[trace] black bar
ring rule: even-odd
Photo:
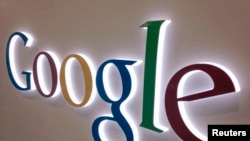
[[[219,141],[232,139],[236,141],[250,141],[250,125],[208,125],[208,141]]]

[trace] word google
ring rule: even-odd
[[[54,53],[47,51],[42,51],[35,56],[33,63],[33,69],[31,72],[26,70],[21,73],[25,78],[25,84],[18,75],[21,72],[17,72],[15,62],[14,55],[17,39],[21,39],[26,47],[31,46],[32,37],[29,34],[21,32],[15,32],[8,39],[6,51],[6,64],[10,80],[16,89],[23,91],[27,91],[32,90],[32,82],[34,82],[36,89],[43,97],[52,97],[59,93],[60,89],[66,101],[71,105],[75,107],[84,107],[90,104],[96,88],[99,95],[103,100],[111,105],[111,114],[101,116],[95,119],[92,125],[92,135],[95,141],[108,140],[104,133],[105,122],[110,121],[118,124],[128,141],[139,140],[137,130],[133,122],[126,113],[125,104],[136,88],[136,82],[132,67],[138,62],[137,60],[112,59],[105,61],[101,64],[95,73],[91,62],[86,56],[79,54],[73,54],[66,56],[59,67],[58,61]],[[240,88],[239,84],[233,73],[223,66],[213,63],[198,63],[184,67],[174,74],[166,87],[165,96],[165,108],[167,117],[172,128],[181,139],[191,141],[207,140],[207,137],[203,135],[193,126],[186,113],[183,102],[188,101],[192,101],[234,92],[239,92]],[[168,20],[162,20],[158,21],[147,21],[140,27],[147,28],[146,48],[144,68],[144,80],[142,114],[141,127],[160,133],[167,130],[157,122],[157,102],[160,93],[157,89],[161,72],[159,66],[162,60],[162,51],[164,40],[164,34],[167,26],[171,22]],[[183,87],[187,78],[198,72],[204,72],[209,75],[213,83],[213,88],[209,90],[186,96],[183,95]],[[82,101],[75,100],[71,82],[70,71],[71,65],[74,60],[80,64],[84,78],[84,88],[85,92]],[[121,77],[122,90],[120,98],[114,100],[110,93],[109,86],[107,86],[107,77],[106,72],[110,66],[116,67]],[[50,90],[46,89],[43,74],[41,71],[42,59],[47,59],[51,75],[51,85]]]

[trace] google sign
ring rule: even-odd
[[[141,61],[126,59],[112,59],[104,61],[95,72],[91,61],[86,55],[78,54],[71,54],[65,57],[60,64],[55,53],[47,51],[39,52],[35,57],[33,63],[33,70],[29,71],[17,72],[14,54],[17,40],[22,40],[25,47],[30,47],[32,42],[32,38],[28,33],[20,32],[15,32],[8,39],[6,51],[6,63],[9,77],[15,88],[21,91],[27,91],[32,90],[32,84],[34,81],[35,89],[44,97],[50,98],[61,92],[66,100],[71,106],[78,107],[85,107],[93,103],[93,94],[98,93],[102,100],[110,104],[111,108],[110,115],[104,115],[96,118],[92,125],[92,135],[95,141],[108,140],[104,133],[105,122],[109,121],[117,123],[123,132],[127,140],[131,141],[135,140],[139,140],[137,129],[130,117],[126,112],[125,104],[135,92],[136,88],[136,76],[132,68]],[[166,87],[165,96],[165,109],[168,120],[172,128],[179,137],[184,140],[190,140],[194,141],[203,140],[207,140],[207,137],[200,133],[193,125],[186,113],[183,102],[188,101],[192,101],[225,94],[231,94],[240,91],[240,87],[236,78],[230,70],[223,66],[215,63],[204,62],[190,65],[182,68],[173,75]],[[146,51],[144,65],[144,81],[142,113],[142,120],[140,124],[141,127],[157,132],[163,132],[168,131],[157,122],[157,117],[156,106],[159,93],[157,89],[158,84],[161,77],[161,68],[159,67],[163,60],[162,57],[163,55],[161,50],[164,46],[164,36],[166,28],[172,21],[166,20],[159,21],[149,21],[140,26],[147,29]],[[210,77],[213,83],[213,88],[209,90],[203,91],[192,95],[184,96],[183,87],[187,79],[197,72],[204,72]],[[74,97],[75,93],[71,81],[71,66],[73,62],[78,63],[81,67],[84,78],[84,82],[83,86],[85,91],[83,100],[79,101]],[[111,66],[116,67],[120,75],[122,87],[121,97],[118,99],[113,98],[111,90],[108,81],[107,72]],[[51,78],[51,86],[47,89],[45,82],[43,72],[41,72],[44,58],[48,61]],[[24,83],[19,76],[21,73],[25,79]]]

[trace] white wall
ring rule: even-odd
[[[239,80],[241,91],[235,95],[218,98],[213,98],[188,105],[190,117],[197,128],[206,135],[207,125],[212,123],[233,124],[250,124],[250,112],[248,103],[250,103],[250,79],[249,75],[250,69],[249,60],[250,44],[249,35],[250,37],[249,0],[238,1],[218,0],[207,1],[193,0],[186,1],[182,0],[159,0],[115,1],[109,0],[101,1],[93,0],[85,1],[79,0],[63,1],[59,0],[41,1],[24,0],[20,1],[10,0],[0,0],[0,7],[0,113],[0,141],[66,141],[70,140],[81,141],[88,141],[93,140],[91,132],[92,123],[101,114],[109,112],[109,105],[103,102],[98,94],[93,104],[86,108],[78,109],[71,106],[66,102],[61,94],[54,99],[41,97],[37,91],[27,92],[18,91],[12,84],[8,76],[5,60],[6,45],[9,37],[14,31],[26,31],[33,35],[35,42],[30,49],[18,48],[17,53],[18,71],[32,69],[32,65],[35,55],[41,51],[55,51],[61,62],[65,56],[74,53],[81,53],[90,57],[93,61],[96,69],[106,60],[116,58],[122,58],[144,60],[146,32],[139,26],[145,22],[151,20],[171,19],[172,23],[168,27],[166,34],[164,55],[163,80],[161,90],[161,97],[164,98],[165,88],[169,80],[174,73],[185,66],[199,62],[214,62],[222,64],[231,70]],[[161,141],[165,140],[174,141],[180,140],[170,126],[165,114],[164,101],[160,102],[160,122],[165,126],[169,127],[169,131],[160,134],[140,127],[141,118],[144,63],[135,68],[138,81],[138,87],[135,97],[128,103],[127,107],[137,127],[141,141]],[[119,127],[111,126],[107,134],[114,140],[120,140],[124,137]],[[73,79],[80,85],[83,81],[78,76]],[[82,72],[76,66],[76,73]]]

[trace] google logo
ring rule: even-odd
[[[93,103],[95,93],[98,93],[102,100],[111,105],[110,114],[97,117],[92,124],[92,136],[95,141],[108,140],[105,135],[105,124],[107,121],[116,122],[123,132],[127,140],[131,141],[135,140],[139,140],[137,129],[134,123],[126,112],[126,104],[132,97],[135,93],[137,83],[136,76],[133,70],[134,66],[138,65],[141,61],[129,59],[112,59],[104,61],[99,67],[96,72],[91,61],[87,56],[80,54],[71,54],[65,57],[61,64],[55,53],[48,51],[39,52],[35,57],[33,61],[33,67],[32,71],[26,70],[22,72],[17,72],[14,54],[17,40],[22,40],[25,47],[30,47],[32,42],[32,38],[28,33],[20,32],[15,32],[8,39],[6,50],[6,64],[10,80],[15,88],[21,91],[28,91],[33,90],[33,81],[36,90],[44,97],[49,98],[55,96],[61,92],[67,102],[74,107],[85,107]],[[232,72],[225,67],[216,63],[204,62],[192,64],[182,68],[173,75],[166,87],[165,96],[165,109],[168,120],[172,128],[179,137],[184,140],[193,140],[191,141],[207,140],[207,137],[200,133],[191,122],[185,110],[184,102],[189,102],[214,96],[218,96],[224,94],[232,94],[240,91],[240,87],[237,79]],[[157,121],[158,117],[157,105],[160,100],[158,88],[161,77],[161,64],[163,63],[162,54],[165,40],[164,36],[167,26],[172,22],[169,20],[162,20],[158,21],[147,21],[140,27],[147,28],[146,51],[144,65],[144,80],[142,113],[141,127],[160,133],[169,130]],[[188,78],[199,72],[204,72],[211,78],[214,87],[212,89],[186,96],[184,96],[183,88]],[[71,65],[76,62],[80,65],[84,79],[84,90],[83,99],[80,101],[74,97],[75,93],[71,81]],[[114,98],[109,83],[108,73],[111,66],[115,67],[119,73],[122,86],[122,90],[120,98]],[[46,58],[50,69],[51,81],[51,87],[47,88],[42,70],[43,62]],[[22,74],[23,78],[18,77]],[[24,77],[25,81],[21,81]]]

